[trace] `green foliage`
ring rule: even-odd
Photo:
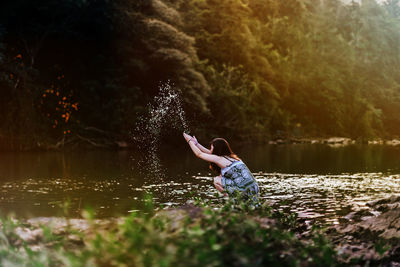
[[[171,81],[175,89],[181,92],[187,106],[191,106],[192,112],[207,112],[207,107],[204,99],[209,89],[207,82],[200,72],[196,70],[195,64],[197,60],[196,50],[194,46],[195,40],[180,29],[181,21],[181,16],[177,11],[158,0],[135,3],[134,8],[131,3],[116,5],[115,24],[119,26],[118,32],[116,57],[122,65],[122,69],[129,84],[136,84],[141,88],[144,98],[138,104],[146,105],[150,99],[154,96],[158,89],[159,82]]]
[[[387,251],[392,248],[388,243],[387,245],[387,241],[382,239],[378,239],[375,243],[375,249],[380,256],[381,256]]]
[[[399,22],[395,15],[398,8],[394,2],[387,2],[383,7],[372,1],[365,1],[362,5],[354,4],[346,5],[340,1],[280,1],[254,0],[246,2],[240,1],[205,1],[174,1],[185,18],[187,32],[197,38],[199,58],[206,60],[221,73],[225,71],[222,66],[240,67],[242,73],[252,82],[245,85],[249,96],[243,106],[250,105],[254,111],[249,115],[246,108],[236,109],[237,115],[247,118],[241,122],[242,129],[248,129],[256,125],[256,131],[273,135],[279,130],[291,135],[295,125],[301,125],[309,135],[342,135],[358,138],[398,134],[393,110],[399,107],[398,73],[392,72],[399,63],[398,43],[400,36],[398,29]],[[221,99],[221,90],[213,80],[208,78],[211,86],[210,103],[211,108],[223,106],[225,111],[234,97],[227,94]],[[229,88],[228,91],[243,90],[243,83],[236,88]],[[224,110],[219,121],[229,120]],[[259,119],[261,128],[253,121]],[[217,104],[211,101],[217,98]]]
[[[207,82],[195,66],[197,59],[194,39],[180,30],[180,14],[160,1],[130,1],[126,2],[94,1],[27,1],[22,0],[11,3],[2,3],[0,7],[1,11],[0,25],[5,47],[4,57],[1,48],[0,75],[1,105],[0,126],[0,148],[17,149],[30,148],[44,142],[52,144],[68,138],[72,140],[77,137],[83,140],[92,138],[113,139],[128,139],[136,121],[156,92],[160,82],[171,80],[175,89],[181,91],[186,106],[190,106],[191,111],[199,114],[207,113],[208,109],[204,99],[209,89]],[[79,104],[79,110],[62,110],[58,107],[60,100],[55,95],[58,79],[62,75],[64,87],[57,88],[70,104]],[[64,118],[62,115],[70,117],[68,125],[60,125]],[[48,91],[55,91],[51,98]]]
[[[133,213],[111,228],[103,229],[93,219],[87,218],[91,226],[88,236],[80,236],[84,242],[78,247],[72,245],[68,240],[71,229],[61,236],[50,232],[52,228],[48,228],[45,232],[45,238],[41,241],[42,249],[36,252],[26,245],[22,247],[24,253],[15,254],[18,241],[12,234],[19,223],[12,223],[8,220],[3,221],[3,230],[0,237],[2,251],[1,263],[9,263],[31,266],[45,266],[53,264],[60,266],[122,266],[128,264],[132,266],[202,266],[206,265],[219,266],[231,265],[238,266],[263,266],[267,265],[292,266],[303,264],[310,264],[314,266],[331,266],[336,264],[336,254],[322,232],[314,229],[309,240],[301,240],[297,238],[294,232],[282,215],[277,215],[268,207],[260,207],[256,209],[249,209],[246,205],[230,202],[221,207],[212,207],[203,202],[199,202],[199,207],[191,206],[192,210],[197,212],[198,216],[193,216],[183,210],[162,211],[153,215],[151,199],[147,199],[148,207],[143,213]]]
[[[268,125],[268,110],[264,109],[265,113],[264,116],[260,116],[259,111],[253,104],[259,96],[255,91],[255,85],[244,71],[243,73],[243,67],[229,67],[224,65],[218,70],[211,65],[204,64],[203,66],[206,79],[208,80],[210,85],[213,89],[208,100],[212,116],[214,134],[225,132],[231,134],[227,137],[244,138],[253,137],[259,135],[263,135],[259,137],[265,137],[268,133],[268,128],[265,127]]]
[[[44,142],[54,143],[75,137],[114,139],[127,139],[137,120],[157,91],[159,83],[169,80],[182,95],[186,113],[195,123],[193,131],[253,141],[296,135],[316,136],[339,135],[362,139],[375,137],[394,138],[400,131],[400,77],[397,70],[400,65],[400,9],[397,0],[390,0],[378,5],[374,0],[347,4],[342,1],[291,0],[287,1],[257,0],[216,0],[86,1],[37,1],[19,0],[0,4],[0,148],[19,149],[34,147]],[[60,101],[53,97],[43,102],[42,94],[56,84],[59,76],[64,76],[63,95],[68,96],[68,103],[79,103],[79,110],[52,111]],[[71,118],[70,123],[53,128],[56,120],[60,122],[67,112]]]

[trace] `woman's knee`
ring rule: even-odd
[[[219,176],[214,177],[213,181],[214,179],[214,185],[218,184],[221,185],[222,185],[222,179],[221,175]]]
[[[223,192],[224,190],[223,186],[222,185],[222,179],[221,179],[222,177],[220,176],[216,176],[218,177],[214,177],[214,185],[218,191]]]

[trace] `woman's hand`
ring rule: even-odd
[[[194,136],[192,138],[196,146],[198,143],[197,138]]]
[[[211,154],[211,151],[205,148],[199,144],[194,136],[193,137],[183,132],[183,136],[187,142],[188,142],[191,149],[196,156],[206,161],[215,163],[219,166],[221,167],[222,165],[220,162],[223,158],[219,156]],[[190,141],[193,141],[194,146],[193,144],[192,146]]]
[[[190,141],[194,141],[193,142],[197,147],[198,142],[195,136],[191,136],[185,133],[183,133],[183,135],[185,139],[189,144]]]
[[[186,142],[190,142],[188,141],[192,139],[192,137],[191,136],[185,133],[183,133],[184,139],[185,137]]]

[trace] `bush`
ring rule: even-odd
[[[83,213],[90,225],[89,234],[76,233],[69,227],[61,237],[44,228],[45,236],[40,242],[41,249],[36,253],[13,232],[18,225],[9,220],[3,220],[3,230],[0,235],[1,239],[0,262],[3,265],[7,263],[28,266],[182,266],[261,266],[330,265],[335,264],[336,255],[331,245],[321,232],[314,229],[309,239],[305,241],[298,238],[294,230],[296,217],[276,212],[265,206],[255,209],[245,205],[229,202],[222,206],[211,206],[207,203],[197,201],[197,205],[190,205],[175,209],[165,210],[155,213],[150,199],[148,207],[144,212],[134,213],[105,229],[93,217],[89,211]],[[73,245],[68,237],[71,233],[82,239],[81,246]]]

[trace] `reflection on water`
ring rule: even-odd
[[[367,208],[367,203],[376,199],[383,198],[396,194],[400,194],[400,175],[384,175],[381,173],[365,173],[337,175],[304,175],[282,174],[267,174],[263,173],[256,177],[260,183],[263,190],[262,198],[268,200],[268,203],[276,203],[280,210],[286,210],[298,213],[300,217],[314,218],[319,217],[327,222],[338,223],[339,217],[347,214],[351,210],[357,210]]]
[[[212,175],[208,172],[207,164],[197,159],[186,149],[174,149],[173,158],[167,150],[161,157],[167,179],[154,183],[155,177],[150,183],[143,179],[138,170],[132,168],[136,165],[131,162],[131,152],[98,151],[74,153],[8,153],[0,155],[0,208],[4,213],[13,212],[20,216],[53,216],[60,215],[62,204],[69,200],[71,216],[78,216],[83,208],[89,206],[93,207],[99,217],[115,216],[121,214],[126,214],[133,209],[140,208],[145,191],[152,193],[156,203],[165,206],[181,205],[194,196],[198,196],[217,202],[224,200],[212,186]],[[395,147],[375,146],[355,146],[339,148],[332,148],[325,146],[299,145],[301,146],[272,146],[240,148],[236,151],[248,165],[253,172],[261,187],[261,199],[282,210],[297,212],[300,217],[314,217],[329,223],[337,223],[339,217],[353,210],[365,207],[366,202],[391,195],[400,193],[400,149]]]

